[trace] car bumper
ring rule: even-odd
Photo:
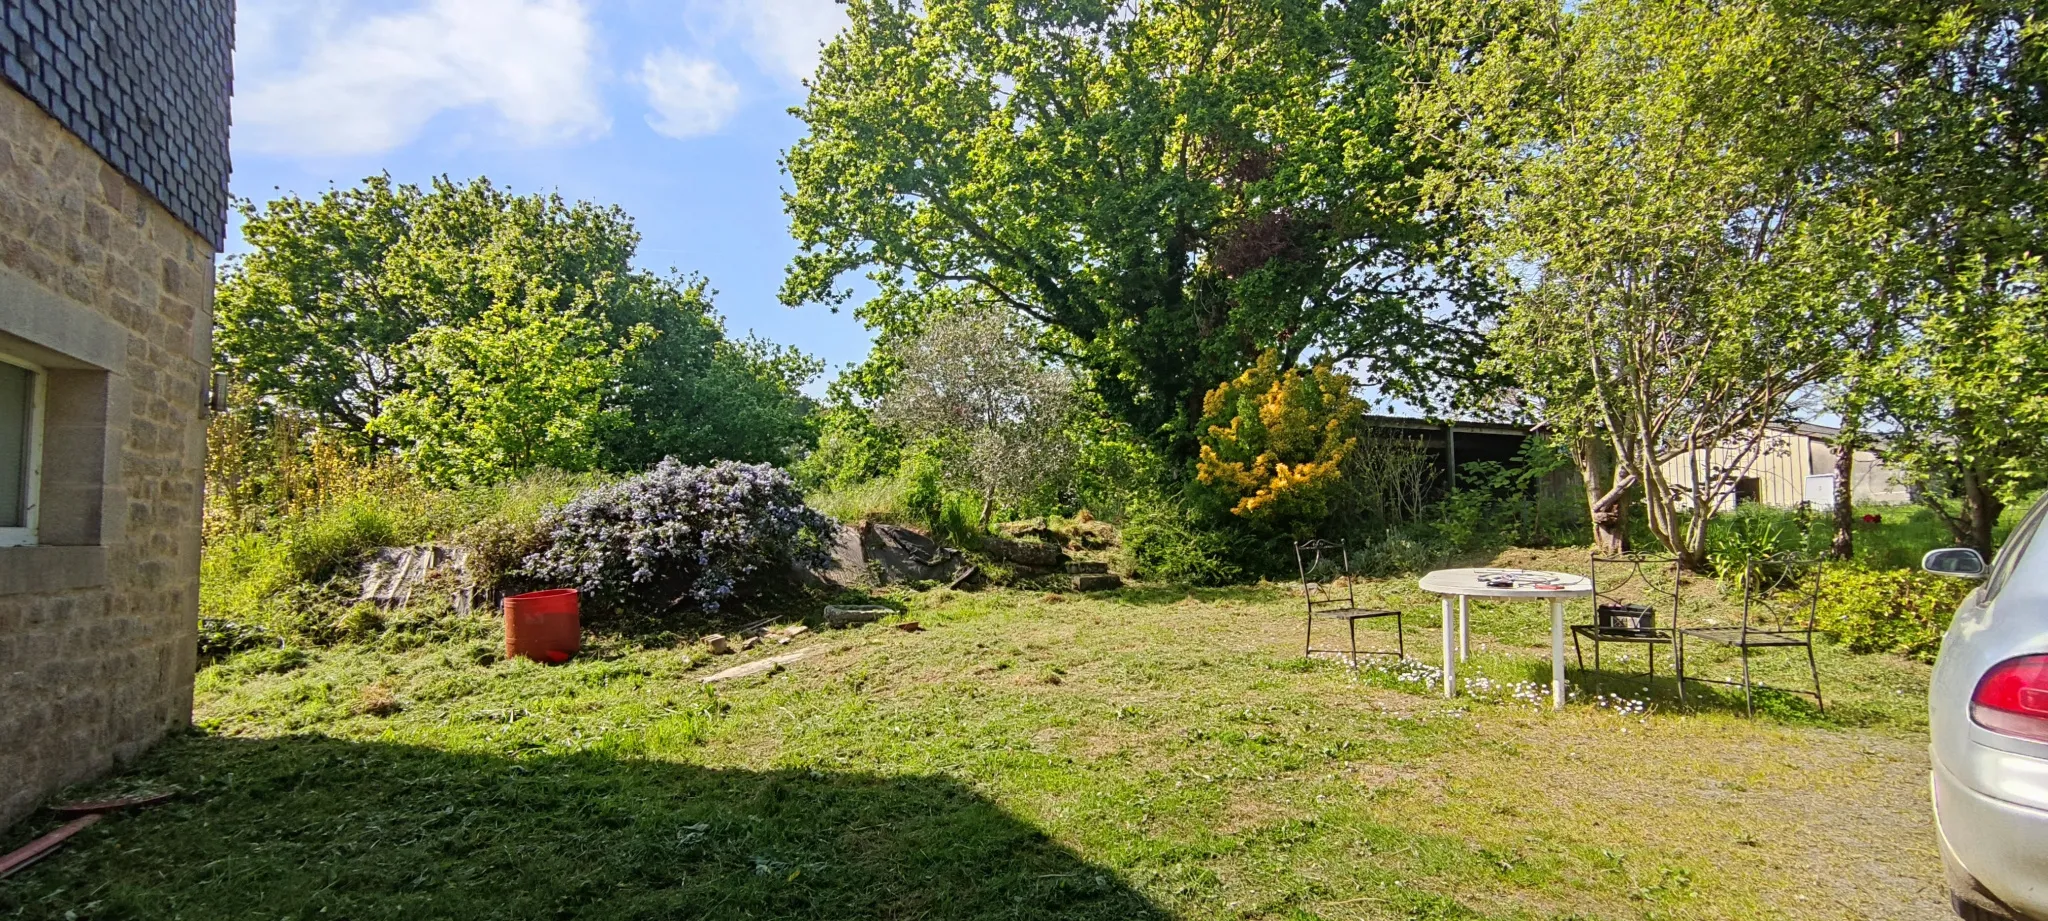
[[[1991,798],[1967,787],[1937,761],[1932,772],[1932,795],[1938,835],[1952,890],[1960,898],[1980,903],[1982,907],[2031,921],[2048,921],[2048,812]],[[1996,900],[1996,904],[1983,904],[1986,897]]]

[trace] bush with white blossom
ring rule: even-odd
[[[550,545],[524,560],[526,574],[542,584],[579,589],[587,605],[598,613],[658,614],[679,608],[710,612],[758,587],[761,577],[785,573],[793,562],[819,566],[828,560],[833,520],[805,505],[802,493],[787,473],[772,466],[727,462],[691,468],[668,458],[644,474],[590,491],[546,513],[541,524]]]

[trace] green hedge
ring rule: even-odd
[[[1977,587],[1977,582],[1933,575],[1913,570],[1876,570],[1845,568],[1829,571],[1825,577],[1817,621],[1820,629],[1853,651],[1861,653],[1889,652],[1931,662],[1961,600]]]

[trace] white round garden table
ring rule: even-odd
[[[1445,697],[1456,697],[1456,664],[1465,660],[1469,645],[1469,618],[1468,599],[1476,597],[1509,600],[1549,600],[1552,618],[1552,692],[1554,708],[1562,708],[1566,698],[1564,646],[1565,641],[1564,602],[1569,599],[1591,597],[1595,591],[1589,578],[1567,573],[1501,568],[1433,570],[1419,580],[1421,589],[1442,596],[1443,640],[1443,681]]]

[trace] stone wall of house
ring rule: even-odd
[[[0,828],[18,820],[62,787],[103,774],[190,721],[194,667],[206,409],[215,253],[211,245],[21,93],[0,82],[0,349],[47,368],[40,538],[38,546],[0,548]]]

